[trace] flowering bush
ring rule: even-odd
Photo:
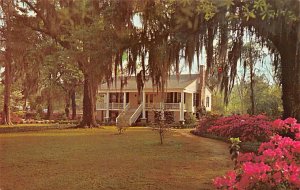
[[[276,131],[282,136],[289,137],[293,139],[300,139],[300,125],[295,118],[288,118],[284,120],[278,119],[273,122],[273,126]]]
[[[208,131],[207,132],[218,136],[225,137],[233,137],[237,138],[238,137],[243,141],[259,141],[261,142],[269,140],[271,135],[273,135],[274,131],[272,127],[271,123],[267,117],[263,115],[252,116],[248,115],[231,115],[233,116],[226,117],[222,117],[212,123],[215,125],[206,130]]]
[[[214,186],[218,189],[235,189],[239,190],[256,189],[291,189],[291,190],[300,188],[300,141],[294,140],[288,137],[283,137],[276,135],[268,142],[262,143],[259,148],[258,154],[250,153],[241,154],[238,158],[238,168],[234,171],[229,171],[225,177],[218,177],[213,180]],[[299,137],[299,131],[295,134]]]
[[[197,128],[196,131],[199,134],[207,133],[207,131],[210,127],[215,125],[215,121],[216,121],[221,117],[220,115],[212,114],[207,114],[209,115],[204,116],[199,119],[199,123]]]

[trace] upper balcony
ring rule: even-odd
[[[145,110],[148,111],[157,111],[163,109],[166,111],[180,111],[180,104],[182,103],[145,103]],[[108,108],[110,110],[123,110],[124,108],[124,104],[122,103],[118,103],[112,102],[114,103],[109,103]],[[96,109],[99,110],[106,110],[107,108],[107,103],[97,103],[96,105]],[[184,106],[184,111],[185,109],[185,103]]]

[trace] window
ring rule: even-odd
[[[172,103],[173,101],[173,93],[171,92],[169,93],[167,93],[166,102],[167,103]]]
[[[195,106],[199,106],[197,104],[198,97],[197,99],[198,94],[197,93],[193,93],[193,104],[194,108]]]
[[[117,95],[116,93],[111,93],[109,94],[110,98],[109,96],[110,101],[108,102],[112,103],[113,102],[117,102],[117,98],[118,100]]]
[[[196,101],[195,104],[196,107],[198,107],[200,103],[200,97],[199,93],[195,93],[195,97],[194,101]]]
[[[209,107],[210,103],[210,98],[208,97],[206,97],[206,107]]]
[[[178,99],[175,99],[175,103],[180,103],[181,101],[181,92],[175,92],[177,97],[176,98]]]

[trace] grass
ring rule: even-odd
[[[211,180],[216,176],[224,174],[228,169],[232,169],[232,164],[228,155],[227,144],[214,140],[197,137],[189,136],[188,132],[184,135],[178,132],[172,132],[167,136],[164,146],[159,145],[159,135],[147,128],[129,128],[123,135],[116,135],[116,129],[112,127],[106,127],[102,129],[81,129],[53,130],[34,132],[0,134],[0,190],[11,189],[15,190],[22,189],[85,189],[89,190],[96,189],[189,189],[212,189]]]
[[[31,123],[33,124],[22,124],[6,125],[0,125],[0,128],[4,128],[15,127],[46,127],[51,126],[55,126],[59,125],[57,123],[41,124],[35,123]]]

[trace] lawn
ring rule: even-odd
[[[173,131],[168,134],[164,145],[159,145],[159,135],[147,128],[131,128],[121,135],[116,135],[116,129],[112,127],[106,127],[102,129],[70,129],[20,133],[12,133],[0,134],[0,190],[35,189],[85,189],[89,190],[96,189],[175,189],[212,189],[211,179],[224,173],[233,166],[227,151],[228,145],[219,141],[189,135],[187,130],[181,130]]]

